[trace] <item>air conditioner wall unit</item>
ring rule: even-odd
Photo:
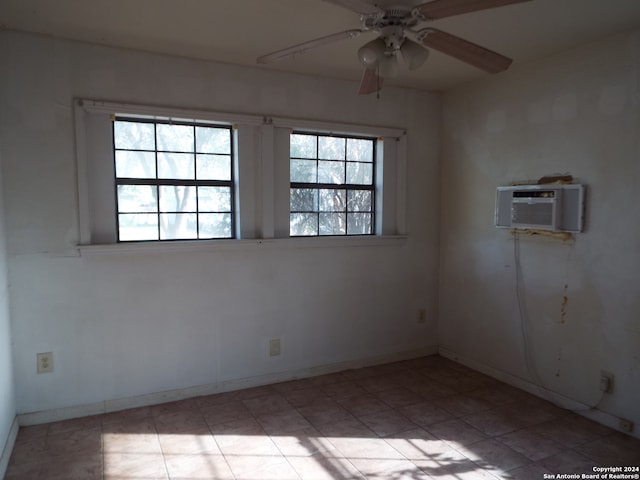
[[[579,184],[569,184],[563,185],[551,184],[549,185],[527,185],[498,187],[496,195],[495,226],[503,228],[545,230],[559,232],[581,232],[583,228],[584,200],[584,186]]]

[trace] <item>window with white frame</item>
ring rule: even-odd
[[[290,136],[290,236],[354,235],[371,235],[375,233],[375,215],[376,195],[375,180],[376,138],[356,136],[333,135],[310,132],[294,131]]]
[[[187,240],[193,249],[218,244],[210,239],[284,239],[290,237],[362,237],[394,237],[405,233],[405,205],[406,137],[403,130],[307,120],[136,105],[79,99],[74,104],[78,161],[79,243],[88,252],[120,251],[109,246],[117,244],[138,250],[150,242],[160,250]],[[324,244],[315,240],[308,245]]]
[[[230,238],[234,236],[232,138],[230,127],[200,122],[161,121],[127,117],[116,117],[113,123],[113,137],[115,169],[117,241],[188,240],[200,239]]]

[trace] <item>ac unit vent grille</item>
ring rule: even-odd
[[[512,209],[512,224],[545,226],[552,225],[553,221],[554,210],[553,203],[543,204],[514,203]]]

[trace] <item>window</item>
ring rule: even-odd
[[[276,240],[297,237],[291,244],[308,246],[383,243],[405,233],[406,135],[403,130],[387,127],[187,109],[76,99],[74,105],[77,160],[79,245],[90,254],[130,251],[171,251],[178,249],[234,248],[268,239]]]
[[[319,134],[308,132],[293,132],[290,136],[290,236],[352,235],[373,235],[375,231],[375,178],[376,138]]]
[[[225,238],[234,238],[234,212],[232,132],[230,127],[206,123],[155,120],[130,117],[116,117],[113,123],[113,138],[115,171],[117,238],[121,241],[179,240]]]

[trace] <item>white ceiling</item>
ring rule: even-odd
[[[373,32],[309,51],[304,54],[268,65],[256,65],[256,58],[264,54],[336,32],[360,27],[359,16],[351,11],[320,0],[0,0],[0,28],[26,31],[101,44],[193,58],[358,81],[363,70],[355,55],[359,46],[374,38]],[[456,16],[432,22],[432,26],[476,43],[514,59],[513,68],[616,33],[640,27],[640,0],[533,0],[529,2]],[[489,74],[432,50],[428,63],[416,71],[410,72],[402,66],[398,78],[386,83],[423,89],[443,90]],[[364,0],[381,6],[421,4],[426,0]]]

